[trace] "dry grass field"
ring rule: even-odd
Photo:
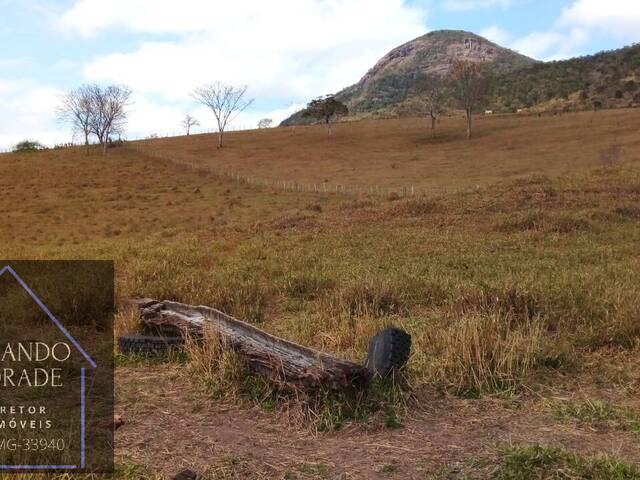
[[[464,141],[463,119],[458,117],[442,117],[435,137],[431,137],[426,119],[368,120],[334,126],[332,135],[328,136],[323,126],[303,126],[229,133],[225,149],[217,150],[215,137],[211,135],[167,138],[149,141],[147,147],[181,161],[192,162],[259,178],[320,184],[326,183],[370,187],[404,187],[412,185],[429,193],[455,188],[490,184],[507,179],[535,174],[555,175],[580,172],[600,165],[611,156],[609,152],[614,145],[623,151],[626,162],[640,162],[640,111],[632,109],[536,116],[503,115],[505,116],[476,116],[474,136],[470,141]]]
[[[186,355],[169,358],[118,357],[116,407],[127,423],[116,434],[118,478],[165,478],[188,466],[210,478],[548,479],[555,478],[640,479],[640,249],[640,109],[541,117],[486,117],[477,122],[476,139],[464,140],[461,119],[446,118],[433,139],[422,120],[378,120],[337,125],[331,138],[319,126],[230,133],[224,150],[216,150],[212,134],[146,141],[147,156],[126,146],[109,150],[105,156],[82,149],[0,155],[0,256],[7,258],[115,258],[118,298],[145,296],[212,305],[294,341],[356,360],[364,358],[368,338],[384,325],[400,325],[412,334],[415,348],[406,373],[392,382],[379,382],[365,395],[302,394],[250,377],[233,356],[212,348],[190,348]],[[232,182],[183,165],[188,163],[228,169],[259,178],[399,187],[411,183],[432,193],[410,197],[303,193]],[[118,318],[118,332],[135,329],[132,317],[122,312]],[[154,152],[173,157],[174,162],[155,159]]]

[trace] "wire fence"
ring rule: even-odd
[[[144,142],[125,143],[125,147],[151,158],[155,158],[188,168],[203,176],[212,176],[239,184],[251,185],[270,188],[284,191],[326,194],[361,195],[366,194],[374,196],[396,197],[406,197],[426,194],[427,190],[413,185],[399,187],[376,185],[359,185],[324,182],[317,183],[307,182],[300,182],[295,180],[264,178],[246,175],[226,169],[219,168],[178,159],[159,150],[154,149]]]
[[[246,175],[230,170],[191,162],[173,157],[165,152],[153,148],[148,140],[181,136],[185,135],[185,132],[171,132],[161,136],[153,134],[138,138],[121,139],[124,147],[149,157],[164,160],[193,170],[204,176],[213,176],[236,183],[270,188],[284,191],[326,194],[360,195],[367,194],[373,196],[396,197],[406,197],[427,194],[428,190],[414,185],[402,186],[360,185],[325,182],[316,183],[285,179],[264,178]],[[204,134],[217,134],[217,129],[192,131],[191,135]],[[71,148],[85,145],[69,143],[52,147],[52,149]],[[253,127],[236,126],[227,130],[238,131],[251,130]],[[11,153],[15,149],[0,149],[0,153]],[[98,143],[91,143],[92,146]]]

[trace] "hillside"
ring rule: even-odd
[[[488,101],[489,105],[498,111],[514,111],[515,109],[537,107],[542,110],[609,108],[623,107],[640,105],[640,45],[633,45],[625,48],[567,60],[534,64],[521,69],[510,71],[496,77],[493,83],[493,92]]]
[[[435,137],[431,136],[427,123],[423,118],[372,119],[336,125],[331,136],[319,125],[297,127],[294,132],[284,128],[268,129],[229,133],[227,147],[216,150],[214,139],[210,134],[152,140],[141,144],[181,162],[210,167],[257,179],[315,184],[335,189],[336,185],[362,188],[366,192],[372,187],[398,188],[412,186],[428,192],[482,185],[531,174],[559,175],[600,166],[614,143],[620,150],[620,158],[630,162],[640,161],[637,132],[640,127],[640,109],[622,109],[608,111],[575,113],[559,116],[480,116],[475,125],[473,138],[468,142],[464,135],[463,118],[455,116],[442,117]]]
[[[217,341],[190,347],[184,355],[149,357],[117,355],[116,413],[126,422],[115,433],[119,480],[172,478],[182,467],[203,473],[203,479],[263,479],[267,478],[408,480],[434,478],[550,479],[560,470],[566,478],[639,479],[640,395],[639,255],[640,223],[639,110],[624,109],[553,116],[493,116],[477,122],[477,136],[468,141],[460,134],[461,118],[446,118],[434,139],[421,119],[369,120],[338,125],[330,138],[321,126],[229,133],[227,147],[217,151],[214,134],[142,141],[146,154],[127,144],[101,153],[78,148],[0,155],[0,210],[9,228],[0,229],[0,255],[5,258],[114,259],[116,267],[117,333],[136,331],[138,320],[126,310],[124,298],[153,297],[214,306],[284,338],[353,360],[363,359],[369,338],[379,329],[394,324],[409,331],[414,339],[409,367],[389,384],[377,383],[362,397],[293,392],[256,378],[234,355],[220,354]],[[244,175],[347,184],[355,181],[391,186],[417,182],[432,188],[427,195],[406,198],[390,195],[310,193],[239,182],[209,174],[206,165],[240,169]],[[434,193],[437,183],[452,188]]]
[[[486,63],[494,74],[499,75],[518,68],[535,64],[535,60],[500,46],[480,36],[470,32],[451,30],[441,30],[428,33],[393,49],[378,61],[362,78],[359,82],[337,93],[336,97],[347,104],[352,115],[360,115],[391,108],[397,107],[414,94],[417,81],[423,76],[434,76],[442,78],[448,74],[455,61],[462,60]],[[297,123],[309,123],[298,113],[283,121],[282,126]]]
[[[432,32],[394,49],[386,55],[357,83],[337,93],[336,97],[347,104],[353,117],[418,115],[424,113],[424,103],[416,93],[417,80],[423,75],[445,77],[456,60],[466,60],[486,63],[488,72],[492,79],[492,91],[478,110],[488,108],[498,112],[514,112],[520,109],[545,110],[576,110],[633,106],[640,104],[640,79],[638,75],[640,64],[640,45],[562,61],[540,62],[506,49],[470,32],[444,30]],[[298,112],[284,121],[282,125],[302,124],[311,122]],[[447,107],[456,108],[450,99]]]

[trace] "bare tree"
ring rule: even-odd
[[[103,88],[97,85],[92,85],[88,87],[91,108],[91,112],[89,124],[91,133],[95,134],[104,151],[106,151],[107,145],[110,141],[113,134],[120,134],[123,132],[127,117],[127,108],[130,104],[131,91],[128,87],[120,85],[112,85]]]
[[[228,124],[250,105],[253,101],[252,99],[248,100],[244,98],[248,88],[247,86],[236,87],[219,82],[208,84],[195,88],[191,95],[195,100],[211,109],[216,119],[218,127],[218,148],[223,147],[223,135]]]
[[[431,128],[432,134],[435,134],[436,125],[438,117],[442,114],[443,110],[444,96],[444,86],[442,81],[438,78],[429,76],[430,77],[425,77],[420,81],[418,86],[419,92],[424,99],[429,116],[431,120]]]
[[[482,66],[477,63],[465,61],[459,61],[452,67],[451,74],[451,79],[455,98],[459,101],[460,105],[465,111],[467,123],[467,138],[471,138],[472,115],[473,109],[488,92],[489,84],[487,76]]]
[[[258,128],[262,129],[263,128],[270,128],[273,123],[273,120],[269,118],[262,118],[258,123]]]
[[[311,101],[303,112],[303,117],[310,117],[324,120],[327,127],[328,134],[331,135],[331,126],[330,121],[335,116],[344,115],[348,114],[348,110],[347,106],[338,100],[332,95],[328,95]]]
[[[186,135],[189,136],[192,127],[199,126],[200,122],[194,117],[190,114],[186,114],[181,124],[186,131]]]
[[[91,94],[90,96],[91,87],[87,86],[82,86],[64,94],[61,98],[61,104],[57,107],[56,112],[59,121],[70,124],[75,131],[81,132],[84,136],[85,145],[89,145],[89,137],[91,133],[91,128],[90,126],[92,113]]]

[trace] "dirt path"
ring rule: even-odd
[[[169,476],[184,468],[206,473],[207,478],[287,478],[422,479],[444,467],[454,468],[472,459],[494,455],[496,446],[512,443],[539,443],[561,445],[570,450],[583,453],[613,453],[635,463],[640,463],[640,449],[637,435],[612,431],[599,431],[590,427],[559,423],[548,413],[539,409],[509,408],[506,402],[493,399],[482,400],[434,399],[421,412],[403,420],[403,428],[368,431],[362,427],[353,427],[334,433],[315,436],[307,430],[290,425],[285,417],[257,409],[225,408],[200,393],[179,376],[176,367],[164,365],[159,367],[119,368],[117,374],[117,409],[127,422],[116,434],[116,454],[119,460],[126,459]]]

